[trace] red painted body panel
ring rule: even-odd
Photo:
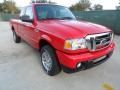
[[[66,54],[62,52],[58,51],[56,51],[56,52],[61,64],[71,69],[76,69],[77,68],[77,64],[81,62],[93,60],[101,57],[108,54],[113,51],[115,45],[114,44],[113,42],[110,46],[102,50],[94,52],[88,52],[76,54]]]
[[[110,32],[111,30],[103,26],[96,24],[95,24],[88,22],[83,21],[67,20],[50,20],[38,21],[36,17],[36,13],[34,9],[34,8],[36,4],[32,4],[34,16],[34,21],[33,23],[23,22],[20,20],[11,20],[11,26],[14,27],[14,28],[16,32],[20,37],[26,41],[32,46],[35,48],[40,49],[39,41],[42,39],[43,39],[50,43],[56,50],[57,56],[58,54],[59,62],[62,64],[70,68],[75,68],[77,63],[80,62],[89,60],[97,58],[106,54],[107,54],[114,49],[114,44],[111,44],[109,47],[99,51],[92,52],[92,53],[87,50],[89,49],[79,50],[65,50],[64,47],[64,43],[66,39],[84,38],[86,35],[91,34],[95,34],[99,33]]]

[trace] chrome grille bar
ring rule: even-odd
[[[101,46],[105,47],[109,45],[111,42],[112,37],[112,33],[110,32],[106,33],[96,34],[91,35],[87,35],[85,39],[86,39],[87,46],[90,51],[94,51],[99,49],[97,47]]]

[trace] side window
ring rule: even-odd
[[[25,15],[27,15],[31,18],[29,19],[33,19],[33,11],[31,6],[27,7],[26,10]]]
[[[19,19],[20,18],[21,20],[21,18],[25,13],[25,8],[23,8],[20,13]]]

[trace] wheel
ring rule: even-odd
[[[41,61],[43,69],[48,75],[53,76],[57,74],[61,71],[60,65],[59,65],[57,57],[55,51],[51,46],[47,45],[43,46],[40,52],[41,56]]]
[[[15,43],[20,43],[21,42],[21,38],[17,35],[15,31],[13,31],[13,39]]]

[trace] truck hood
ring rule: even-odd
[[[74,38],[82,38],[89,34],[91,34],[102,33],[112,31],[107,28],[101,25],[96,24],[84,21],[67,20],[44,20],[46,21],[42,21],[38,22],[38,27],[39,27],[43,30],[51,34],[58,36],[58,37],[66,39],[67,37],[67,39]]]

